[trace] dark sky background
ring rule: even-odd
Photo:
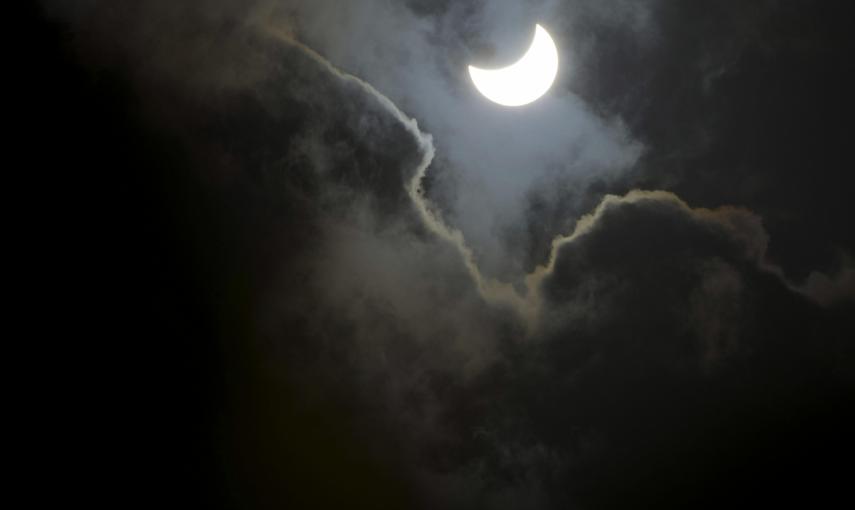
[[[29,242],[53,311],[44,323],[61,328],[56,358],[71,369],[57,386],[47,435],[74,446],[54,464],[62,478],[81,473],[89,481],[74,490],[111,506],[246,509],[314,508],[541,509],[712,508],[793,504],[811,508],[851,501],[855,442],[855,186],[851,147],[855,78],[851,16],[841,2],[612,0],[426,0],[44,1],[30,9],[38,24],[25,35],[28,116],[18,125],[37,199]],[[525,51],[537,22],[547,27],[559,46],[560,76],[546,97],[519,110],[500,107],[477,95],[465,66],[505,66]]]

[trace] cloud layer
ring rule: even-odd
[[[127,76],[144,109],[143,121],[182,149],[181,167],[222,212],[215,218],[229,244],[210,242],[225,268],[210,285],[230,310],[234,293],[245,297],[230,322],[226,351],[239,360],[229,377],[233,399],[223,412],[224,477],[237,506],[467,508],[719,508],[741,493],[752,503],[818,498],[812,488],[844,480],[832,463],[850,448],[852,370],[851,263],[832,278],[819,272],[795,284],[770,253],[773,239],[759,214],[745,207],[687,203],[673,192],[633,190],[637,182],[681,182],[677,174],[638,173],[664,159],[653,127],[623,120],[623,111],[641,111],[636,95],[589,92],[601,77],[587,65],[606,52],[603,34],[615,33],[633,42],[639,59],[659,50],[669,11],[658,2],[350,2],[152,2],[122,11],[100,2],[46,3],[73,28],[81,58],[96,69],[113,69]],[[548,18],[562,45],[562,77],[551,95],[526,111],[498,110],[475,95],[461,71],[467,62],[499,63],[527,43],[526,26]],[[725,58],[700,67],[712,84],[729,72]],[[807,488],[782,495],[780,486]]]

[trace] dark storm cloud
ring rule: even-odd
[[[228,348],[252,368],[238,375],[224,448],[235,499],[245,505],[461,508],[547,508],[720,507],[738,493],[767,494],[783,483],[842,479],[830,465],[836,445],[846,452],[851,415],[838,411],[851,401],[853,351],[845,302],[852,294],[852,267],[791,282],[770,253],[770,238],[760,214],[713,199],[686,202],[669,191],[630,191],[633,182],[679,182],[692,167],[661,176],[649,167],[666,153],[698,150],[689,140],[664,149],[654,127],[622,113],[655,112],[674,85],[627,93],[624,78],[607,79],[591,63],[632,45],[637,70],[669,43],[671,9],[662,2],[343,2],[148,2],[123,11],[106,2],[48,3],[72,19],[84,57],[130,74],[149,115],[145,119],[186,152],[193,173],[217,200],[232,245],[211,247],[229,253],[229,275],[213,285],[230,304],[236,288],[247,294],[246,314]],[[543,19],[562,43],[562,77],[554,93],[526,111],[497,110],[472,93],[464,80],[466,62],[510,59],[527,37],[507,37]],[[689,88],[717,86],[729,72],[735,49],[688,72]],[[657,122],[701,125],[672,105]]]
[[[544,507],[621,508],[628,506],[715,508],[736,493],[759,494],[775,487],[782,480],[842,479],[832,459],[803,443],[828,432],[827,445],[851,445],[844,425],[810,421],[809,415],[836,412],[837,406],[847,406],[852,370],[841,371],[837,357],[852,360],[851,326],[793,293],[761,262],[767,239],[758,218],[748,210],[729,208],[714,210],[691,209],[670,193],[639,193],[609,198],[574,239],[558,248],[553,273],[544,280],[544,315],[539,333],[471,387],[473,401],[482,404],[481,430],[472,437],[474,451],[459,473],[470,484],[480,483],[488,495],[511,487],[545,498]],[[776,460],[773,448],[788,450],[787,459]],[[821,473],[811,473],[810,468],[819,462]],[[796,426],[786,416],[800,416]],[[484,478],[471,480],[473,470]],[[806,418],[802,413],[816,405]]]
[[[713,210],[702,208],[693,209],[674,194],[660,191],[648,192],[635,190],[622,197],[610,195],[605,197],[591,214],[582,217],[577,224],[574,232],[569,237],[558,237],[553,240],[552,254],[548,263],[538,268],[528,276],[529,285],[535,289],[542,280],[556,277],[562,250],[569,248],[598,224],[616,205],[643,202],[658,202],[662,208],[669,207],[679,210],[708,230],[718,230],[740,244],[744,257],[755,264],[757,268],[776,276],[791,290],[802,294],[821,304],[829,304],[835,301],[852,299],[851,275],[850,262],[846,260],[842,262],[842,269],[832,276],[817,272],[812,272],[808,279],[800,283],[795,283],[787,279],[782,269],[768,258],[768,249],[770,237],[764,227],[762,218],[748,209],[733,207],[724,207]],[[631,238],[642,247],[649,242],[654,241],[655,236],[646,237],[636,234]]]

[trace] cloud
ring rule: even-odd
[[[855,269],[850,258],[845,258],[837,272],[830,276],[822,272],[812,271],[802,284],[790,284],[793,289],[804,294],[819,303],[828,306],[844,302],[852,302],[855,298]]]
[[[432,9],[412,9],[364,0],[341,8],[338,2],[297,3],[294,8],[294,34],[341,69],[364,78],[432,134],[441,157],[432,168],[426,194],[441,215],[464,235],[485,275],[512,282],[521,278],[540,254],[532,253],[533,240],[525,226],[529,196],[553,182],[569,193],[584,189],[591,181],[617,177],[636,161],[642,148],[625,129],[619,117],[603,118],[565,87],[567,78],[582,71],[574,67],[573,46],[562,47],[562,77],[552,93],[529,109],[512,111],[499,109],[480,98],[468,82],[465,65],[477,58],[474,48],[485,45],[503,49],[529,43],[535,19],[547,19],[556,8],[553,2],[466,4],[448,3]],[[554,194],[541,197],[541,207],[566,209],[566,200]],[[542,228],[556,236],[559,226],[548,224]],[[339,28],[334,31],[324,29],[332,24]]]
[[[719,505],[724,495],[757,489],[741,488],[733,470],[758,473],[757,488],[778,477],[797,479],[807,477],[801,463],[816,454],[801,449],[781,465],[764,450],[789,433],[805,441],[815,432],[795,432],[774,416],[788,415],[824,393],[822,380],[831,375],[844,329],[836,330],[834,316],[793,293],[779,275],[766,268],[763,258],[767,237],[756,214],[740,208],[694,209],[667,192],[634,192],[624,197],[607,197],[595,212],[581,221],[575,235],[556,244],[552,266],[543,275],[540,326],[507,363],[484,378],[480,390],[498,399],[484,410],[492,443],[482,445],[483,459],[517,447],[540,448],[549,453],[532,467],[521,460],[512,465],[538,479],[548,497],[548,506],[617,507],[633,504],[680,507],[691,501],[704,508]],[[827,384],[841,388],[849,384],[842,372]],[[489,476],[502,479],[507,468],[495,467]],[[832,432],[839,441],[842,428]]]

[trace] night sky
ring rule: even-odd
[[[116,508],[319,509],[570,509],[851,507],[855,449],[855,171],[852,152],[855,105],[855,39],[845,2],[621,0],[149,0],[45,0],[30,8],[37,23],[23,37],[26,117],[15,122],[29,197],[25,241],[36,269],[26,295],[39,310],[27,331],[43,334],[53,373],[42,437],[55,446],[41,462],[67,481],[87,501]],[[532,104],[512,109],[493,104],[475,91],[466,68],[507,66],[527,50],[537,22],[551,32],[560,52],[559,76],[548,94]]]

